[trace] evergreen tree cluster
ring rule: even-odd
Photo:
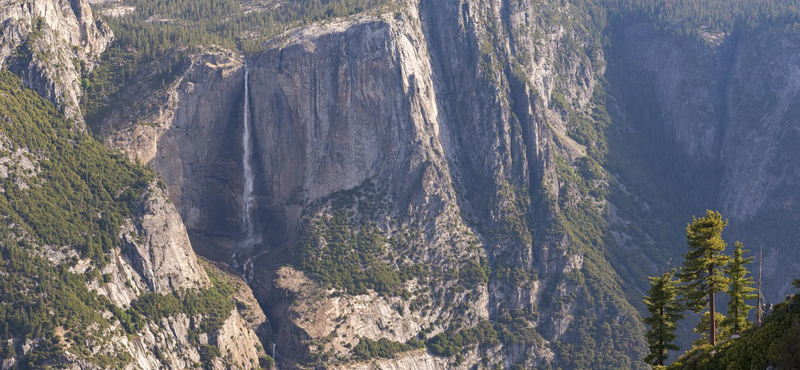
[[[694,331],[703,335],[695,344],[699,346],[709,345],[716,346],[718,337],[724,338],[732,334],[738,334],[752,325],[746,320],[752,308],[747,302],[755,299],[753,281],[745,265],[752,263],[754,257],[744,257],[747,252],[739,241],[735,242],[733,256],[724,255],[726,244],[722,237],[722,233],[727,223],[719,212],[708,210],[705,216],[693,219],[686,229],[688,249],[679,272],[674,269],[658,277],[649,278],[651,287],[644,301],[650,316],[642,320],[651,328],[646,332],[650,353],[644,360],[649,364],[663,366],[668,357],[668,351],[675,351],[679,349],[674,343],[678,320],[685,318],[684,311],[688,310],[698,313],[706,311]],[[717,293],[726,292],[730,299],[728,303],[728,317],[716,312],[715,302]]]
[[[800,362],[800,294],[795,294],[792,298],[776,305],[770,315],[766,317],[762,324],[742,331],[738,338],[724,341],[714,347],[706,346],[696,346],[690,350],[665,369],[670,370],[737,370],[760,369],[797,369]],[[706,313],[706,319],[711,316]]]

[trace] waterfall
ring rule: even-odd
[[[253,208],[255,208],[254,185],[254,175],[252,165],[252,159],[253,153],[250,122],[249,91],[249,72],[246,60],[243,65],[245,70],[244,77],[244,104],[242,145],[243,153],[244,186],[242,198],[243,204],[241,217],[243,238],[239,248],[250,249],[259,242],[258,238],[254,234]]]

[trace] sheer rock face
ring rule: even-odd
[[[109,298],[112,303],[124,309],[138,298],[147,293],[172,294],[183,294],[188,290],[211,288],[211,280],[191,248],[188,235],[178,213],[169,201],[164,191],[154,184],[143,197],[141,206],[134,219],[129,219],[123,226],[120,237],[123,241],[123,248],[111,251],[111,262],[100,271],[109,279],[103,282],[96,280],[89,283],[89,288]],[[204,334],[199,324],[205,319],[203,315],[188,316],[182,313],[149,323],[134,336],[128,336],[119,323],[105,330],[103,343],[91,349],[94,353],[117,354],[124,352],[132,357],[129,369],[160,369],[167,363],[180,368],[190,368],[203,360],[200,345],[215,345],[225,356],[212,359],[211,367],[215,369],[227,369],[231,367],[252,368],[264,354],[263,346],[256,333],[267,321],[251,290],[239,277],[227,276],[225,272],[217,270],[217,274],[223,276],[233,284],[237,306],[219,328]],[[68,355],[64,361],[86,369],[95,369],[94,365]],[[90,261],[79,261],[72,272],[81,273],[90,266]],[[196,341],[193,333],[201,333]]]
[[[226,358],[217,358],[211,361],[210,367],[216,370],[235,368],[254,368],[263,352],[257,337],[235,309],[219,330],[209,334],[200,334],[197,342],[193,342],[191,332],[199,330],[197,324],[203,317],[189,317],[182,313],[148,325],[135,336],[116,336],[109,339],[115,352],[126,351],[132,356],[133,362],[126,367],[132,369],[153,370],[162,369],[166,363],[179,368],[192,368],[203,360],[199,345],[217,345]],[[89,365],[84,368],[95,368]],[[158,356],[153,352],[158,351]]]
[[[239,232],[239,208],[241,183],[240,132],[241,98],[243,94],[243,76],[242,61],[232,53],[220,51],[193,57],[184,62],[185,70],[167,88],[154,92],[145,84],[139,84],[123,92],[122,99],[128,102],[122,110],[111,112],[104,120],[102,129],[109,146],[123,150],[132,159],[151,164],[163,177],[169,195],[182,216],[189,232],[232,238]]]
[[[79,102],[82,95],[80,80],[81,73],[91,71],[96,59],[110,43],[113,36],[112,32],[104,23],[94,20],[89,3],[85,0],[70,0],[18,1],[4,0],[0,5],[0,21],[3,25],[0,35],[0,67],[7,68],[20,76],[26,86],[35,90],[56,104],[67,117],[82,123],[83,119],[80,113]]]
[[[580,303],[564,306],[537,304],[540,294],[586,294],[561,279],[580,266],[573,261],[583,259],[568,250],[569,239],[562,235],[539,240],[488,237],[492,232],[505,227],[510,209],[532,194],[558,199],[560,188],[552,159],[557,156],[572,160],[585,154],[585,149],[567,136],[562,114],[546,106],[540,96],[548,96],[556,88],[579,109],[585,108],[596,82],[592,64],[578,35],[569,36],[565,29],[543,30],[548,36],[541,39],[526,38],[522,29],[535,28],[536,11],[530,3],[510,7],[508,20],[501,13],[502,2],[411,1],[401,15],[369,18],[300,31],[288,36],[282,47],[256,56],[250,61],[253,116],[263,168],[264,191],[289,219],[295,203],[316,213],[311,203],[370,180],[386,189],[391,208],[384,214],[391,218],[409,217],[420,223],[426,245],[409,257],[416,262],[442,264],[476,255],[527,271],[538,270],[540,280],[527,285],[493,284],[475,289],[467,316],[473,325],[479,318],[492,319],[509,309],[535,309],[545,319],[528,323],[550,341],[563,337]],[[345,298],[310,299],[304,292],[312,288],[289,289],[292,303],[281,323],[292,323],[299,331],[281,325],[278,344],[279,354],[283,338],[324,338],[334,323],[343,323],[334,338],[383,337],[402,342],[411,337],[400,323],[367,322],[352,324]],[[443,301],[434,299],[430,312],[411,316],[418,328],[431,327],[434,335],[456,319]],[[493,358],[533,366],[553,359],[553,353],[526,345]],[[521,38],[480,55],[479,49],[492,36],[486,28],[489,21],[498,21]],[[393,301],[381,297],[360,297],[362,316]],[[522,55],[538,55],[522,68],[514,77],[506,63]],[[253,282],[257,291],[270,295],[272,274],[267,270]],[[410,353],[404,366],[435,369],[437,364]],[[477,356],[459,365],[450,362],[447,366],[468,368],[480,360]],[[277,287],[286,289],[286,276],[278,272]],[[636,320],[627,306],[621,320]],[[472,240],[482,248],[473,251],[463,246]],[[430,297],[429,293],[407,288],[417,297]],[[581,79],[581,84],[558,82],[557,73],[566,81]],[[288,227],[282,231],[290,241],[295,230]],[[267,266],[269,251],[256,260]],[[397,362],[378,361],[381,365],[391,369]],[[279,362],[303,353],[285,353]],[[556,58],[569,59],[569,67],[558,63]],[[567,36],[579,39],[568,47]],[[348,353],[334,342],[334,350]],[[480,218],[480,227],[469,221]],[[388,234],[398,229],[388,225]],[[437,319],[445,324],[430,324]]]
[[[101,272],[110,276],[110,281],[102,284],[94,282],[91,287],[120,307],[126,307],[142,294],[152,292],[163,294],[211,287],[209,278],[193,251],[187,233],[179,215],[170,203],[164,191],[153,184],[143,198],[139,212],[134,219],[128,219],[121,229],[122,248],[111,252],[111,261]],[[84,267],[89,266],[80,262],[79,265]]]

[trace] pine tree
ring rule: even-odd
[[[748,251],[743,249],[743,244],[737,241],[735,244],[735,250],[729,266],[725,270],[731,284],[728,293],[730,300],[728,304],[728,317],[724,324],[730,328],[735,335],[747,326],[747,317],[753,306],[747,304],[746,301],[755,299],[753,284],[753,278],[748,276],[749,272],[745,266],[753,261],[753,257],[744,258],[743,255]]]
[[[681,291],[687,308],[697,313],[702,312],[707,306],[711,314],[715,314],[715,294],[727,290],[728,280],[722,271],[729,262],[729,258],[723,254],[726,244],[720,235],[727,224],[727,220],[723,220],[719,212],[708,210],[705,216],[700,218],[693,217],[693,222],[686,227],[689,250],[684,256],[684,261],[680,271],[677,275],[681,284]],[[716,345],[716,320],[710,320],[709,335],[709,341],[712,346]]]
[[[665,273],[659,277],[649,277],[651,286],[648,295],[643,300],[651,317],[643,319],[644,323],[650,327],[646,335],[650,352],[645,358],[645,362],[654,365],[663,365],[668,357],[667,351],[680,349],[673,343],[676,338],[675,332],[678,320],[684,318],[683,309],[677,299],[679,293],[677,283],[674,279],[675,269]]]

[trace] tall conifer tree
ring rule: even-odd
[[[731,329],[734,334],[738,334],[743,329],[747,326],[747,317],[753,306],[747,304],[747,300],[752,300],[756,298],[755,290],[752,286],[754,282],[752,276],[746,276],[750,273],[745,266],[753,261],[753,257],[743,258],[744,254],[749,251],[743,249],[743,244],[737,241],[735,244],[734,254],[729,265],[725,270],[730,280],[730,286],[728,293],[730,300],[728,304],[728,316],[725,324]]]
[[[648,295],[643,300],[651,317],[643,319],[644,323],[650,327],[646,335],[650,352],[645,358],[645,362],[654,365],[663,365],[668,358],[667,351],[672,350],[679,350],[678,346],[673,343],[676,337],[675,331],[677,327],[677,321],[685,316],[681,313],[684,309],[677,299],[679,293],[677,283],[674,279],[675,271],[674,269],[658,277],[649,277],[651,286]]]
[[[723,254],[726,244],[720,235],[727,224],[727,220],[723,220],[719,212],[708,210],[705,216],[700,218],[693,217],[693,222],[686,227],[689,250],[684,256],[684,261],[680,271],[677,275],[681,284],[681,290],[686,307],[698,314],[708,307],[711,317],[715,317],[715,294],[727,290],[728,280],[723,271],[730,259]],[[709,341],[712,346],[716,345],[716,320],[711,320],[709,331]]]

